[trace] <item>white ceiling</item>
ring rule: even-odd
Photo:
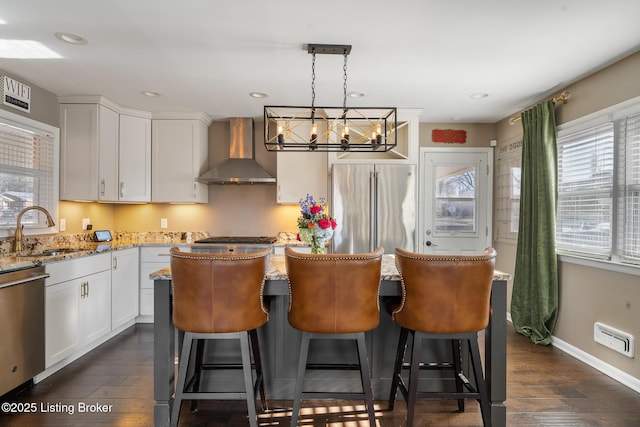
[[[557,92],[573,82],[640,49],[640,0],[315,0],[243,0],[223,1],[201,0],[3,0],[0,9],[0,39],[37,40],[62,56],[58,59],[5,59],[0,50],[0,69],[60,95],[104,95],[122,106],[153,111],[201,111],[216,119],[238,116],[261,116],[263,105],[311,105],[311,57],[303,46],[308,43],[347,44],[354,46],[348,58],[348,91],[367,93],[363,98],[347,100],[348,106],[423,108],[421,122],[495,122]],[[342,55],[318,55],[316,62],[316,106],[342,106]],[[91,41],[85,45],[69,45],[53,37],[59,31],[79,33]],[[266,99],[253,99],[248,94],[254,90],[270,94]],[[151,99],[140,94],[144,90],[161,92],[162,96]],[[470,94],[486,93],[490,96],[474,100]]]

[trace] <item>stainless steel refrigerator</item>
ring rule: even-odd
[[[382,246],[387,254],[391,254],[397,246],[415,252],[417,214],[417,177],[415,165],[400,164],[396,165],[346,164],[332,165],[331,215],[336,219],[338,225],[331,240],[332,253],[360,253],[372,251],[378,246]]]

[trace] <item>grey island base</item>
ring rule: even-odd
[[[287,316],[289,294],[283,255],[270,255],[264,294],[270,305],[269,321],[258,330],[268,399],[291,400],[293,395],[301,333],[288,325]],[[171,312],[171,274],[168,268],[150,274],[154,282],[154,426],[169,426],[176,371],[176,337],[180,337],[173,326]],[[489,326],[484,334],[484,365],[491,403],[491,416],[493,427],[503,427],[506,423],[506,295],[506,285],[509,275],[497,271],[494,276],[491,299],[492,315]],[[374,399],[388,399],[399,330],[384,309],[385,299],[401,296],[400,278],[396,269],[393,255],[384,255],[380,291],[381,314],[379,327],[367,333],[368,358],[370,362]],[[304,388],[316,391],[359,391],[360,384],[357,371],[320,371],[308,373]],[[340,340],[315,340],[319,342],[311,347],[309,363],[352,363],[356,358],[353,343]],[[239,351],[230,340],[208,341],[205,353],[205,363],[232,363]],[[213,375],[203,378],[202,388],[237,387],[231,376],[216,377],[225,373],[221,371],[214,371]],[[454,385],[449,373],[427,372],[423,375],[434,374],[421,387],[447,387]],[[438,347],[434,341],[434,346],[426,346],[425,357],[450,352],[446,346]],[[469,372],[469,362],[465,360],[465,371]],[[242,383],[240,378],[237,389],[242,390]],[[215,356],[210,355],[215,345]]]

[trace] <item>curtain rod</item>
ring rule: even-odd
[[[566,104],[571,96],[571,93],[568,91],[563,91],[563,92],[558,95],[558,96],[551,98],[551,101],[555,104],[559,102],[563,103],[561,104]],[[522,119],[520,115],[518,116],[514,116],[509,119],[509,125],[513,125]]]

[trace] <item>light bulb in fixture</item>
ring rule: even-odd
[[[277,127],[277,139],[279,145],[280,143],[281,147],[284,143],[284,138],[283,129],[282,125],[279,124]]]

